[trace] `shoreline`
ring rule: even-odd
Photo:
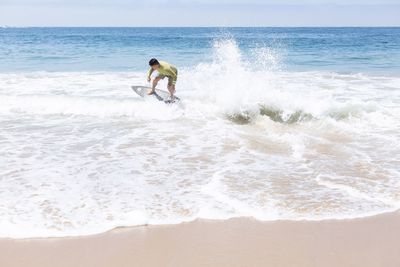
[[[205,223],[219,223],[234,220],[245,220],[257,222],[261,223],[294,222],[309,223],[324,222],[338,222],[358,220],[362,220],[370,218],[388,215],[393,214],[400,214],[400,209],[395,209],[393,210],[380,212],[378,213],[373,213],[357,217],[353,217],[333,218],[311,219],[282,219],[264,220],[258,219],[254,217],[248,216],[244,216],[232,217],[224,219],[212,219],[198,218],[191,220],[178,222],[174,223],[156,224],[146,223],[147,224],[130,225],[126,225],[116,226],[103,231],[81,234],[64,235],[42,236],[14,237],[6,236],[0,237],[0,242],[3,240],[41,240],[58,239],[81,238],[97,236],[128,229],[146,228],[161,227],[171,227],[178,226],[183,224],[198,223],[200,222]]]
[[[336,220],[308,221],[273,221],[263,222],[248,218],[235,218],[227,220],[199,220],[173,225],[154,225],[130,227],[120,227],[104,233],[87,236],[56,238],[58,237],[20,239],[0,238],[0,267],[39,266],[43,267],[58,266],[117,266],[216,266],[220,267],[237,266],[325,266],[377,266],[394,267],[400,266],[400,211],[363,218]]]

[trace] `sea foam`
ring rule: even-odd
[[[0,237],[65,236],[99,233],[118,226],[178,223],[198,218],[219,219],[248,216],[261,220],[313,220],[360,217],[398,209],[400,205],[399,183],[400,77],[358,73],[304,72],[286,71],[279,67],[279,55],[267,47],[254,48],[254,57],[243,55],[234,39],[215,41],[213,60],[193,67],[180,67],[177,94],[182,100],[181,105],[166,105],[153,99],[142,99],[130,89],[130,85],[146,85],[144,72],[29,72],[0,74]],[[166,81],[161,81],[160,88],[166,88]]]

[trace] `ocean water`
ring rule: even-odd
[[[84,235],[103,232],[118,226],[179,223],[199,218],[218,219],[246,216],[262,220],[312,220],[356,218],[400,209],[400,28],[0,28],[0,236],[12,238]],[[143,100],[130,90],[130,85],[146,85],[147,62],[152,56],[174,63],[180,69],[176,94],[182,98],[180,105],[167,105],[151,99]],[[166,88],[164,80],[158,88]]]

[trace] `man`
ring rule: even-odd
[[[155,88],[160,80],[165,78],[166,76],[168,79],[168,90],[170,94],[171,99],[175,98],[174,97],[175,89],[175,84],[176,86],[178,72],[176,67],[166,62],[162,61],[158,61],[157,59],[153,58],[149,61],[150,68],[148,72],[148,82],[152,81],[151,80],[151,76],[154,71],[157,71],[158,73],[156,77],[153,81],[152,83],[152,87],[153,88],[148,91],[148,95],[150,95],[154,93],[155,92]]]

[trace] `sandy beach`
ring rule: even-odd
[[[176,225],[156,226],[146,226],[116,229],[103,234],[83,237],[35,239],[0,239],[0,267],[15,267],[28,266],[32,267],[85,266],[115,266],[216,266],[220,267],[245,266],[294,266],[299,267],[322,266],[326,267],[331,266],[396,267],[400,266],[400,214],[397,212],[360,219],[328,221],[289,221],[261,222],[251,219],[241,218],[224,221],[198,221]]]

